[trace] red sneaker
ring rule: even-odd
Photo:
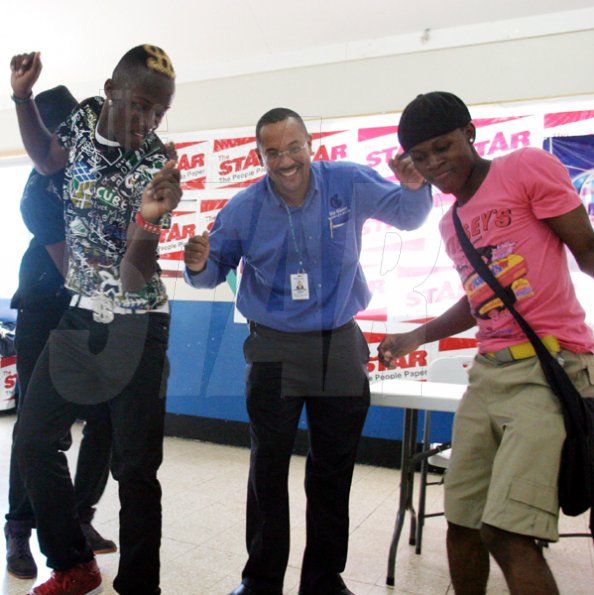
[[[103,592],[101,585],[101,578],[100,571],[94,559],[86,563],[81,563],[65,571],[54,570],[49,580],[30,591],[28,595],[96,595]]]

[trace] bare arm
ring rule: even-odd
[[[417,349],[420,345],[458,334],[475,326],[476,322],[470,311],[466,295],[441,315],[433,320],[407,333],[386,335],[378,349],[379,360],[389,368],[394,358],[401,357]]]
[[[585,208],[582,205],[571,211],[563,215],[545,220],[548,225],[561,240],[567,246],[574,256],[581,271],[594,278],[594,231]]]
[[[120,267],[120,273],[123,290],[127,292],[139,292],[151,278],[157,270],[156,252],[160,236],[158,229],[154,232],[145,230],[133,221],[128,228],[128,246]],[[165,166],[154,178],[144,191],[139,212],[144,220],[150,224],[155,224],[164,215],[176,208],[182,195],[180,184],[180,172],[175,168],[176,162],[171,159]]]
[[[68,267],[68,258],[65,241],[61,241],[53,244],[44,245],[46,250],[50,256],[56,267],[65,279]]]
[[[56,139],[47,129],[42,121],[32,96],[33,87],[39,76],[42,68],[39,52],[14,56],[11,61],[11,84],[16,103],[16,110],[20,132],[26,151],[34,163],[37,170],[44,175],[52,174],[64,168],[68,158],[68,152],[59,145]]]

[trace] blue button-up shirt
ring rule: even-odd
[[[424,222],[432,206],[431,194],[428,185],[414,192],[386,180],[369,167],[347,162],[316,162],[311,164],[310,187],[302,207],[290,207],[275,193],[267,177],[237,194],[219,213],[210,234],[210,252],[206,269],[194,275],[186,269],[185,280],[196,288],[211,288],[223,282],[231,269],[235,269],[243,259],[243,271],[237,295],[237,308],[248,319],[284,332],[301,332],[333,329],[346,323],[367,306],[371,297],[363,271],[359,262],[363,223],[371,217],[403,230],[416,229]],[[292,296],[290,275],[302,272],[308,275],[309,299],[295,300]]]

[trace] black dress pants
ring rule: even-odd
[[[75,495],[64,453],[60,451],[60,442],[74,421],[92,407],[105,407],[109,412],[113,432],[111,472],[119,484],[120,510],[120,562],[113,588],[122,595],[159,594],[159,552],[161,536],[161,489],[156,473],[161,463],[165,408],[165,395],[168,366],[166,354],[169,329],[169,314],[116,315],[114,321],[108,325],[94,322],[90,311],[70,307],[41,354],[28,388],[21,412],[21,425],[16,437],[15,452],[35,514],[40,547],[52,569],[67,569],[93,557],[82,533],[75,511]],[[94,404],[84,405],[85,398]],[[104,403],[96,404],[103,397]]]
[[[340,575],[346,565],[349,522],[349,496],[357,448],[369,405],[369,385],[367,371],[369,349],[357,325],[353,322],[335,330],[312,333],[284,333],[254,324],[244,347],[247,364],[247,403],[251,435],[251,458],[248,484],[246,542],[249,556],[242,575],[242,582],[258,592],[280,594],[288,561],[290,534],[288,479],[289,465],[301,412],[305,407],[310,442],[306,465],[305,488],[307,497],[306,528],[306,548],[303,556],[300,593],[332,593],[343,585]]]

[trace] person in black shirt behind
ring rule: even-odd
[[[21,213],[25,224],[33,237],[22,259],[19,274],[19,286],[11,302],[11,308],[18,310],[15,342],[17,353],[17,369],[20,393],[19,407],[26,395],[27,386],[38,358],[51,332],[57,325],[70,302],[71,294],[64,286],[65,248],[65,226],[63,212],[62,190],[64,169],[50,176],[43,176],[33,169],[26,184],[21,202]],[[84,428],[78,459],[75,482],[77,514],[84,534],[95,553],[108,553],[117,551],[116,543],[102,537],[91,525],[95,506],[103,493],[108,478],[111,450],[111,424],[108,410],[103,405],[90,409]],[[7,571],[16,578],[29,579],[37,576],[37,568],[29,547],[30,530],[35,526],[34,514],[15,456],[11,453],[9,485],[9,509],[4,530],[7,542]],[[51,130],[55,129],[78,104],[65,86],[59,86],[38,94],[35,99],[44,124]],[[62,447],[65,451],[72,442],[68,434],[62,441]],[[13,435],[18,431],[19,423],[17,417]]]

